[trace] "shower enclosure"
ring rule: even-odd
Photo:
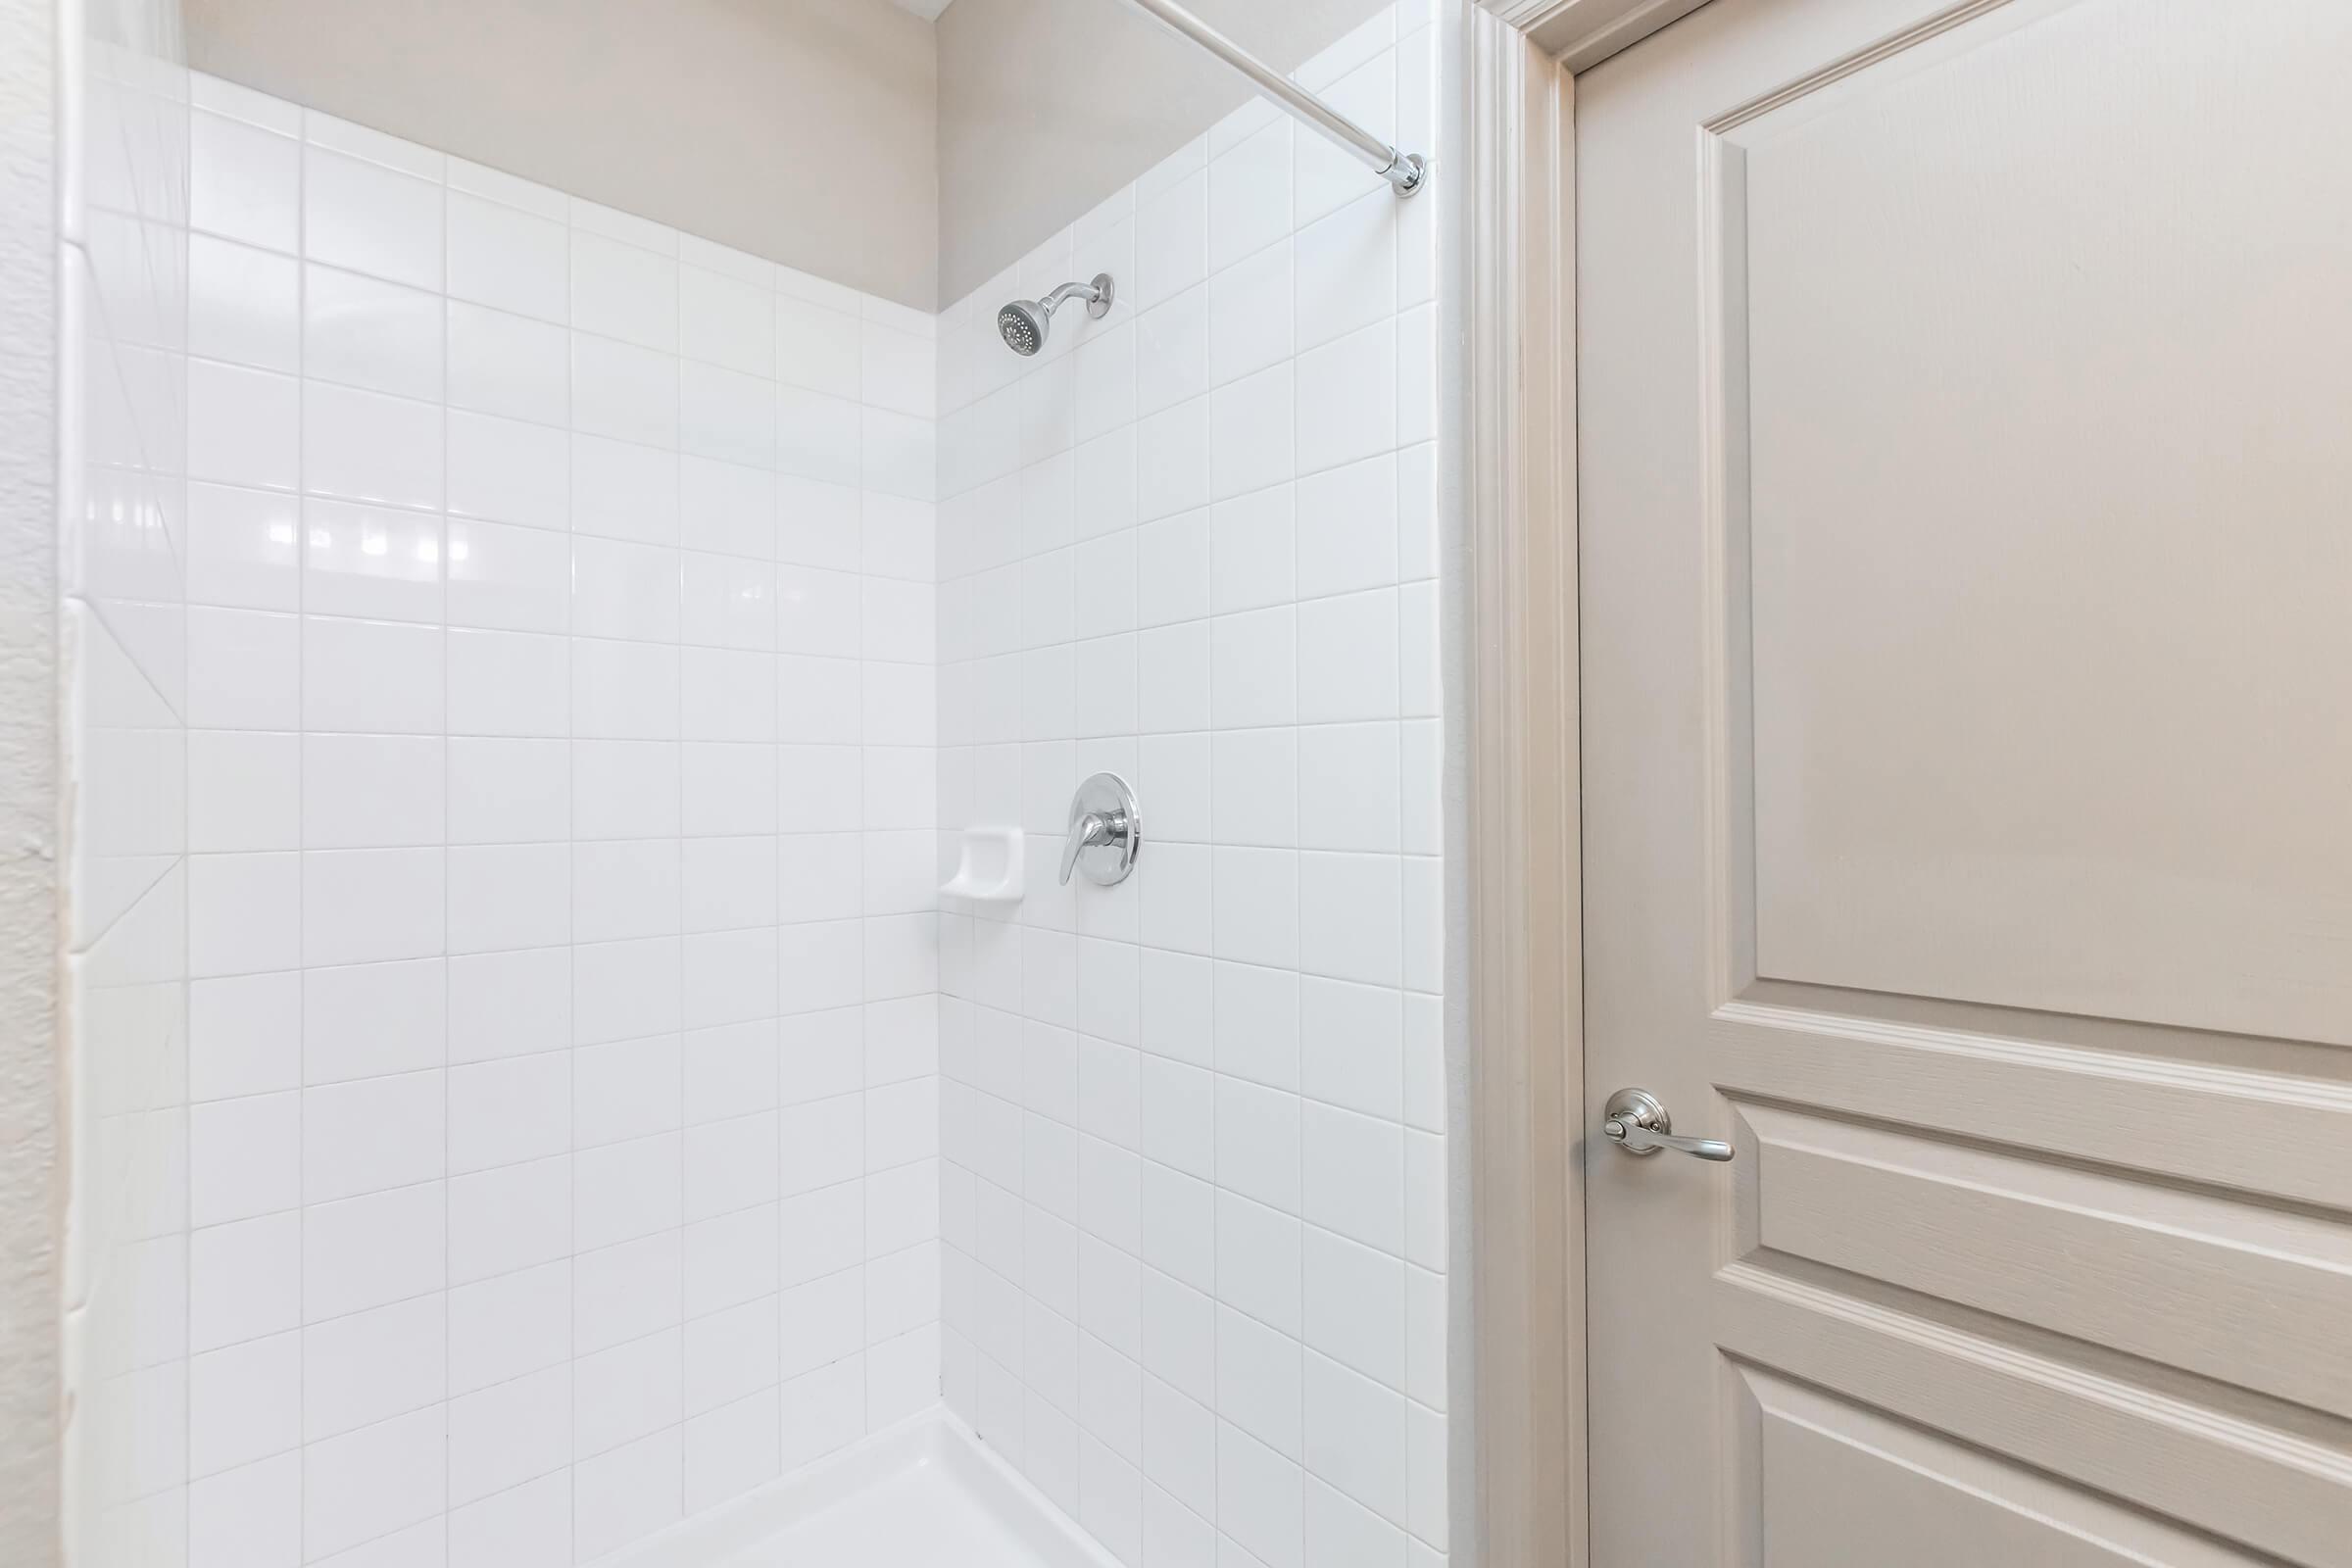
[[[1449,1550],[1449,909],[1446,600],[1457,524],[1446,503],[1452,127],[1442,110],[1460,0],[1367,6],[1295,78],[1362,139],[1343,146],[1261,99],[1222,117],[934,312],[187,68],[173,0],[90,0],[66,160],[62,632],[69,772],[68,1560],[81,1568],[522,1568],[586,1562],[1434,1568]],[[1123,880],[1054,879],[1081,781],[1126,781],[1144,828]],[[1027,870],[943,896],[971,837]]]

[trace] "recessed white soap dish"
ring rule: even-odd
[[[980,905],[1011,906],[1018,903],[1025,894],[1025,843],[1023,831],[1017,828],[974,827],[963,830],[958,865],[954,876],[939,889],[942,896]]]

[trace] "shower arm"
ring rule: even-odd
[[[1393,186],[1399,197],[1414,195],[1427,180],[1428,167],[1422,155],[1405,153],[1377,137],[1282,74],[1276,72],[1172,0],[1128,0],[1133,5],[1248,77],[1258,90],[1373,169]]]
[[[1095,282],[1071,281],[1056,287],[1037,302],[1049,315],[1064,303],[1073,298],[1082,299],[1091,305],[1100,301],[1104,291],[1099,279]]]

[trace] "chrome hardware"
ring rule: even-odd
[[[1735,1156],[1733,1145],[1717,1140],[1671,1134],[1671,1116],[1661,1102],[1644,1089],[1627,1088],[1614,1093],[1605,1104],[1602,1132],[1627,1152],[1641,1157],[1669,1149],[1713,1162],[1728,1162]]]
[[[1428,175],[1428,165],[1420,155],[1404,153],[1377,137],[1286,75],[1272,69],[1173,0],[1132,0],[1137,7],[1247,77],[1257,90],[1387,179],[1399,197],[1411,196],[1423,187]]]
[[[1040,300],[1014,300],[1000,309],[997,318],[999,329],[1007,346],[1023,357],[1034,357],[1046,343],[1053,315],[1062,305],[1073,298],[1085,300],[1089,317],[1100,320],[1111,310],[1116,287],[1110,273],[1098,273],[1091,283],[1072,281],[1055,288]]]
[[[1082,782],[1073,798],[1068,820],[1068,835],[1060,864],[1059,881],[1066,886],[1075,870],[1102,886],[1116,885],[1130,874],[1141,846],[1140,813],[1132,788],[1119,776],[1103,771]]]
[[[1073,823],[1059,868],[1059,882],[1067,884],[1083,849],[1112,843],[1114,819],[1089,811]]]

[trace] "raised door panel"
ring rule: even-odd
[[[2289,1401],[2352,1417],[2352,1357],[2341,1353],[2345,1328],[2352,1323],[2352,1229],[2342,1215],[2284,1210],[2244,1195],[2152,1185],[2134,1174],[2074,1165],[2034,1152],[1954,1143],[1926,1128],[1891,1129],[1770,1107],[1751,1107],[1756,1235],[1761,1248]]]
[[[1724,250],[1736,254],[1725,374],[1744,378],[1744,416],[1726,434],[1743,448],[1752,650],[1756,973],[1790,980],[2352,1045],[2352,530],[2342,520],[2352,483],[2351,135],[2340,92],[2352,9],[2335,1],[2016,0],[1799,89],[1724,132]]]
[[[1772,1479],[1764,1494],[1764,1568],[1986,1568],[1990,1564],[2060,1568],[2245,1568],[2258,1560],[2055,1478],[1899,1422],[1813,1388],[1751,1369],[1743,1373],[1744,1394],[1754,1402],[1759,1463]]]

